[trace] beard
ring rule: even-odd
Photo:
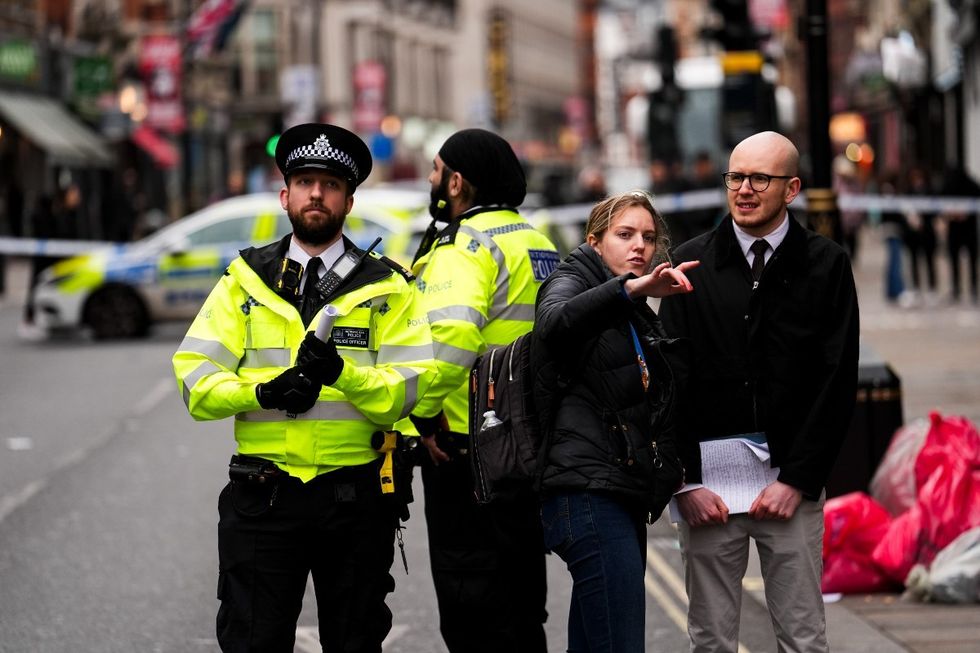
[[[286,210],[292,226],[295,237],[302,242],[314,246],[324,245],[333,242],[342,228],[345,220],[345,215],[339,214],[318,203],[312,203],[296,210]],[[315,208],[327,216],[323,219],[306,216],[306,211]]]
[[[451,171],[444,167],[439,184],[431,187],[430,194],[430,199],[429,212],[433,219],[437,221],[450,222],[448,203],[448,185]]]

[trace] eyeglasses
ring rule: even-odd
[[[748,175],[740,173],[726,172],[722,174],[725,186],[730,190],[738,191],[742,186],[745,179],[748,178],[750,187],[754,192],[764,192],[769,186],[772,179],[792,179],[793,176],[770,175],[762,173],[755,173]]]

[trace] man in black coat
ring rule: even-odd
[[[679,430],[688,483],[676,497],[681,517],[680,534],[690,605],[688,628],[694,651],[737,651],[741,582],[747,565],[749,538],[757,541],[769,609],[781,648],[797,651],[827,651],[821,590],[824,486],[847,431],[856,398],[859,325],[856,292],[848,257],[839,245],[800,226],[786,208],[799,193],[798,152],[791,142],[775,132],[761,132],[744,140],[734,148],[725,175],[729,213],[717,228],[680,246],[675,261],[701,260],[701,265],[687,274],[696,292],[666,298],[661,305],[661,317],[670,336],[690,338],[692,354],[685,362],[678,396],[682,405]]]

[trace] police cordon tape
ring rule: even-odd
[[[906,213],[980,213],[980,198],[974,197],[893,195],[887,196],[868,194],[846,194],[838,196],[838,208],[843,211],[896,211]],[[654,206],[664,214],[724,206],[726,202],[724,190],[709,189],[682,193],[651,194]],[[546,215],[544,219],[554,224],[585,223],[593,204],[575,204],[544,208],[539,211]],[[793,209],[806,210],[806,198],[803,193],[790,204]]]
[[[109,241],[18,238],[14,237],[0,237],[0,254],[32,256],[70,256],[106,247],[121,248],[126,244]]]
[[[846,194],[838,196],[838,206],[841,211],[895,211],[909,213],[980,213],[980,198],[972,197],[891,195],[887,196],[868,194]],[[0,254],[30,256],[70,256],[106,247],[123,248],[127,243],[108,241],[19,238],[15,237],[0,237]],[[679,193],[651,194],[655,208],[665,214],[725,206],[724,190],[709,189]],[[594,203],[584,203],[542,208],[532,214],[538,221],[543,220],[553,224],[576,224],[585,223]],[[803,211],[806,207],[806,199],[802,193],[790,206]]]

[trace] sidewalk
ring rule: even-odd
[[[939,304],[935,306],[920,305],[913,308],[904,308],[886,301],[884,291],[885,250],[880,232],[867,227],[861,234],[862,239],[854,272],[859,297],[862,344],[869,347],[892,367],[901,380],[905,422],[926,417],[931,410],[938,410],[944,414],[962,415],[980,425],[980,334],[980,308],[966,300],[955,304],[949,302],[949,269],[943,248],[937,250],[936,259]]]

